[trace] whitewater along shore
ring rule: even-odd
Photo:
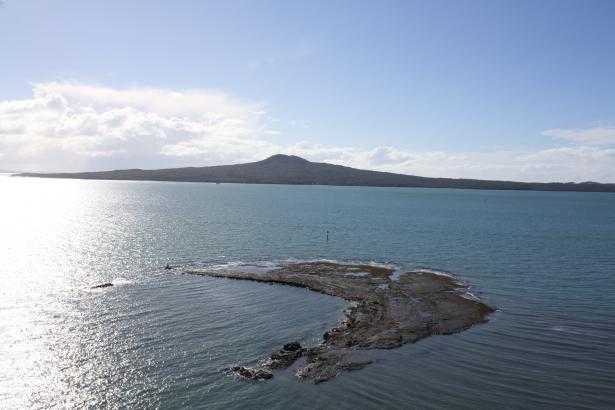
[[[378,266],[324,262],[283,263],[272,270],[254,269],[253,272],[245,268],[234,270],[205,269],[187,270],[187,274],[279,284],[301,287],[333,296],[341,297],[351,303],[344,320],[335,327],[324,334],[322,344],[306,348],[295,342],[289,343],[254,367],[237,366],[230,369],[241,377],[249,379],[269,379],[273,377],[273,370],[287,368],[299,360],[295,375],[301,380],[317,383],[331,379],[341,372],[363,368],[371,362],[360,355],[360,350],[396,348],[406,343],[412,343],[431,335],[445,335],[460,332],[476,324],[485,322],[494,309],[467,292],[467,286],[451,276],[420,270],[397,274],[392,268]]]

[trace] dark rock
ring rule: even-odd
[[[283,346],[283,350],[290,351],[294,351],[301,350],[302,348],[300,343],[296,342],[290,342],[292,343],[288,343]]]
[[[277,369],[289,367],[291,365],[302,355],[303,351],[299,343],[294,342],[284,345],[282,349],[274,352],[270,355],[270,359],[266,362],[266,366],[273,369]]]
[[[359,370],[373,362],[371,360],[360,358],[356,351],[344,349],[329,349],[324,346],[319,346],[309,350],[306,356],[307,357],[305,366],[297,370],[296,375],[301,381],[311,381],[316,384],[329,380],[343,371],[348,371]]]
[[[113,286],[113,284],[111,283],[104,283],[102,284],[96,285],[91,287],[91,289],[93,289],[104,288]]]
[[[252,368],[241,366],[237,366],[230,368],[234,373],[246,379],[253,380],[267,380],[273,378],[273,374],[269,371],[265,369],[261,368]]]

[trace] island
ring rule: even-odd
[[[371,349],[393,349],[408,343],[413,343],[432,335],[447,335],[463,331],[476,324],[486,322],[494,309],[481,301],[468,291],[468,285],[449,275],[427,270],[417,270],[401,273],[389,267],[364,264],[349,264],[324,261],[310,262],[287,262],[269,270],[255,269],[226,270],[214,269],[193,269],[182,272],[188,274],[294,286],[345,299],[351,303],[345,314],[345,319],[324,334],[321,344],[314,346],[303,346],[294,340],[288,343],[255,366],[236,366],[230,369],[238,376],[246,379],[261,380],[273,378],[276,370],[296,366],[295,374],[299,380],[317,383],[329,380],[342,372],[360,369],[372,363],[360,352]]]
[[[435,178],[359,169],[327,163],[312,162],[296,156],[277,154],[263,160],[249,163],[228,165],[158,169],[151,170],[131,169],[94,172],[62,173],[23,173],[15,175],[25,177],[57,178],[111,180],[136,180],[190,182],[311,185],[401,187],[476,189],[511,190],[566,191],[597,192],[615,192],[615,183],[580,182],[525,182],[446,178]]]

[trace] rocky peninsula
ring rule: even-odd
[[[345,319],[335,327],[324,334],[322,344],[305,348],[296,342],[290,342],[254,367],[237,366],[230,369],[241,377],[249,379],[271,379],[274,375],[274,370],[296,366],[295,374],[301,380],[317,383],[328,380],[343,372],[362,368],[372,362],[360,354],[360,350],[396,348],[406,343],[413,343],[431,335],[445,335],[460,332],[476,324],[485,322],[494,309],[469,294],[467,285],[450,276],[424,270],[399,273],[388,267],[356,264],[344,264],[328,262],[283,263],[269,270],[255,269],[226,270],[212,269],[197,269],[184,272],[190,274],[295,286],[342,298],[350,302],[350,307],[345,313]]]

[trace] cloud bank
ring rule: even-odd
[[[0,101],[0,169],[51,171],[67,171],[209,165],[255,161],[276,153],[294,154],[313,160],[364,168],[428,176],[501,179],[532,181],[592,181],[615,182],[615,146],[615,128],[594,128],[583,130],[549,130],[542,133],[547,136],[573,142],[572,146],[535,151],[449,152],[411,152],[388,146],[375,146],[369,149],[316,144],[309,142],[286,144],[275,142],[277,133],[269,121],[263,105],[238,99],[222,92],[200,89],[179,91],[151,88],[120,89],[76,83],[52,82],[33,85],[32,98]]]
[[[578,129],[555,129],[543,131],[542,135],[550,136],[558,139],[571,141],[577,143],[595,145],[615,145],[615,127],[592,127],[594,128]]]

